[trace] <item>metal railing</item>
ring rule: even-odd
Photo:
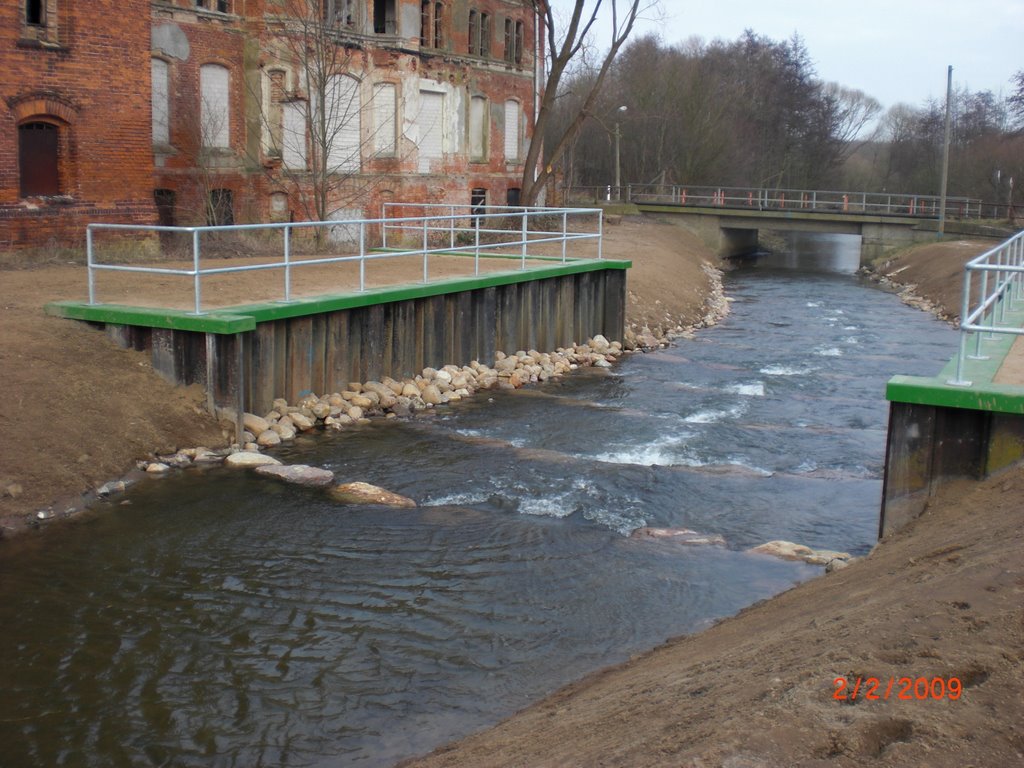
[[[202,279],[208,276],[276,269],[283,270],[283,302],[292,302],[292,270],[303,267],[356,262],[359,268],[358,291],[366,291],[366,266],[369,261],[414,257],[422,257],[422,283],[430,282],[429,257],[434,254],[473,256],[475,276],[480,273],[480,259],[514,251],[519,257],[520,269],[527,269],[528,249],[541,244],[561,244],[561,262],[569,261],[568,243],[596,239],[598,258],[604,258],[601,251],[602,223],[601,210],[581,208],[527,208],[389,203],[384,206],[384,216],[378,219],[363,219],[215,226],[179,227],[90,223],[86,229],[88,304],[96,304],[96,274],[105,271],[177,276],[192,278],[193,314],[203,314]],[[109,231],[122,236],[132,233],[145,235],[187,235],[190,242],[192,268],[182,268],[103,263],[97,259],[96,233]],[[203,265],[203,237],[220,233],[281,233],[281,257],[264,263],[212,267]],[[327,241],[355,248],[353,253],[296,259],[292,251],[296,233],[325,230]],[[387,216],[388,212],[400,207],[448,211],[414,216]],[[416,232],[415,247],[406,245],[411,238],[399,234]],[[585,226],[588,218],[596,219],[595,227]]]
[[[970,386],[973,382],[964,378],[965,360],[984,360],[989,358],[982,351],[983,336],[998,334],[1024,335],[1024,328],[1006,323],[1007,313],[1017,309],[1017,303],[1024,298],[1024,230],[1000,245],[968,262],[965,266],[959,345],[955,376],[948,384],[958,386]],[[978,296],[973,302],[972,276],[975,272],[979,275]],[[968,355],[969,334],[975,334],[973,354]]]
[[[630,184],[625,191],[625,199],[635,203],[658,203],[683,206],[738,208],[749,208],[759,210],[785,210],[859,214],[893,215],[926,218],[939,218],[941,197],[928,195],[791,189],[709,187],[674,185],[644,185]],[[981,199],[961,197],[946,197],[946,217],[965,219],[982,217]]]

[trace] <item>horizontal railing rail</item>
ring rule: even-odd
[[[646,185],[630,184],[625,191],[625,199],[635,203],[659,203],[683,206],[735,208],[747,208],[759,210],[794,210],[851,214],[893,215],[926,218],[938,218],[941,210],[940,196],[894,193],[853,192],[849,191],[667,185]],[[960,219],[980,218],[982,214],[982,200],[964,197],[946,197],[946,216]]]
[[[208,276],[276,269],[283,270],[282,302],[292,302],[292,269],[311,266],[357,262],[359,266],[358,291],[366,291],[366,264],[371,261],[411,257],[422,257],[422,283],[430,283],[429,258],[432,254],[454,254],[474,257],[474,275],[480,275],[480,260],[500,253],[507,258],[511,250],[519,257],[520,269],[528,269],[529,248],[540,245],[561,244],[560,261],[581,258],[569,255],[569,244],[581,241],[596,241],[597,258],[602,258],[603,223],[600,209],[576,208],[534,208],[499,206],[474,206],[386,203],[381,218],[259,224],[183,227],[90,223],[86,229],[88,304],[96,304],[96,276],[103,271],[191,277],[194,315],[203,314],[202,278]],[[97,258],[96,234],[102,232],[189,236],[192,267],[182,268],[105,263]],[[255,264],[204,267],[202,237],[220,233],[235,234],[247,232],[281,234],[281,258]],[[294,232],[325,230],[328,238],[341,232],[345,243],[359,250],[353,253],[295,259],[293,255]],[[424,215],[412,216],[387,215],[401,208],[423,209]],[[415,245],[410,246],[410,233],[415,233]]]
[[[946,383],[958,386],[970,386],[972,382],[964,378],[966,360],[984,360],[989,358],[983,352],[982,346],[984,334],[1024,335],[1024,329],[1019,323],[1009,324],[1007,314],[1015,310],[1024,296],[1024,230],[1010,239],[965,264],[959,344],[955,376]],[[972,333],[974,337],[974,351],[969,356],[968,349]],[[974,298],[974,278],[978,280],[977,298]]]

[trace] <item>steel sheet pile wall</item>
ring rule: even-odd
[[[293,402],[306,392],[324,393],[344,390],[349,382],[411,377],[428,367],[467,364],[474,360],[492,364],[497,351],[512,353],[519,350],[551,351],[602,334],[612,340],[621,338],[625,321],[626,271],[622,266],[478,288],[259,322],[253,331],[231,334],[107,324],[107,333],[121,345],[151,352],[154,368],[174,383],[204,385],[214,405],[264,413],[277,396]]]

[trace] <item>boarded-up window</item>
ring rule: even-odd
[[[476,161],[487,161],[487,99],[480,96],[473,96],[470,102],[469,137],[469,147],[470,159]]]
[[[350,76],[336,75],[329,78],[324,90],[323,107],[325,111],[325,134],[322,138],[314,132],[312,140],[318,143],[318,149],[326,152],[329,172],[357,172],[361,166],[360,150],[361,146],[360,114],[361,108],[359,88],[359,82]],[[319,107],[314,100],[314,107]]]
[[[505,104],[505,120],[504,149],[505,159],[510,162],[519,160],[520,154],[520,106],[518,102],[509,99]]]
[[[20,189],[21,197],[41,195],[60,195],[59,166],[59,130],[56,125],[40,122],[33,122],[18,126]]]
[[[151,93],[152,139],[153,143],[165,145],[170,143],[169,126],[169,91],[168,64],[164,60],[153,58],[151,62],[151,74],[152,88]]]
[[[427,91],[420,91],[420,110],[417,122],[419,129],[420,142],[419,147],[419,171],[424,174],[431,171],[432,161],[443,159],[444,147],[444,94]]]
[[[293,169],[306,169],[307,163],[306,113],[304,102],[286,102],[281,105],[282,119],[281,139],[282,137],[281,155],[284,166]]]
[[[374,138],[374,150],[377,155],[384,156],[393,156],[396,152],[396,112],[397,106],[395,85],[391,83],[381,83],[375,85],[373,91]]]
[[[200,122],[201,140],[204,147],[224,148],[230,146],[230,127],[229,88],[230,78],[228,69],[220,65],[208,64],[200,67]]]

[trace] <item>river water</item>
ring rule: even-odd
[[[568,681],[727,615],[821,572],[820,568],[744,553],[771,538],[865,554],[875,541],[887,418],[883,384],[893,373],[932,374],[954,350],[954,331],[856,278],[857,239],[794,237],[789,251],[727,274],[733,312],[722,324],[666,351],[629,356],[609,371],[591,369],[534,389],[481,395],[425,418],[300,439],[277,454],[286,461],[328,466],[344,481],[367,480],[419,500],[417,511],[337,507],[321,494],[217,468],[143,482],[79,522],[0,548],[0,762],[5,766],[384,766],[490,724]],[[687,528],[724,537],[728,546],[688,547],[625,535],[642,525]]]

